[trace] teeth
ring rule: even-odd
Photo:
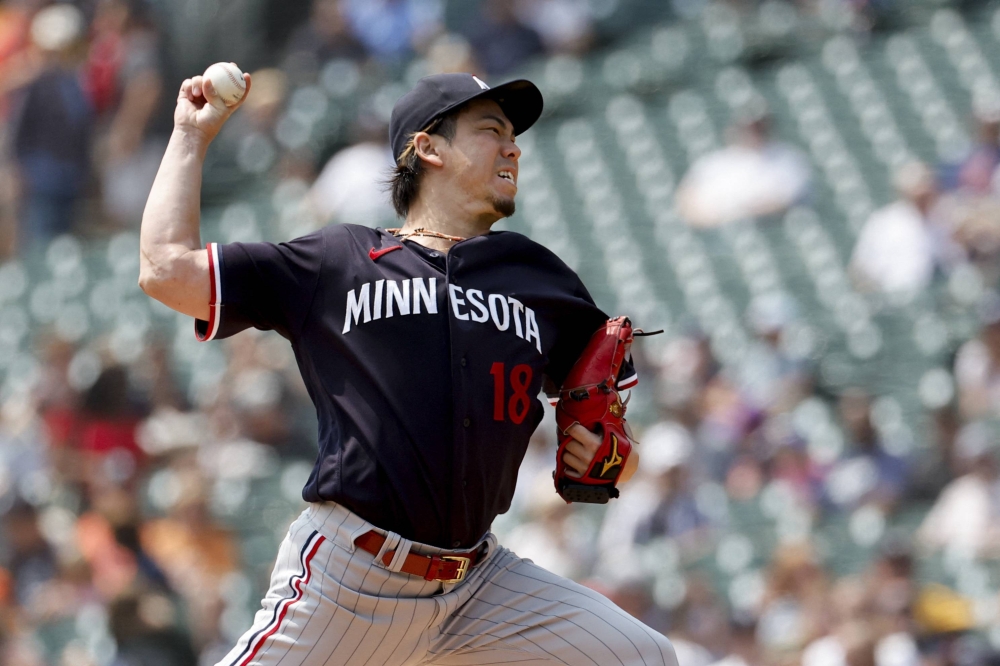
[[[507,171],[504,171],[499,173],[500,177],[508,180],[513,183],[513,177],[511,173]]]

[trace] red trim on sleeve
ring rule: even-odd
[[[220,277],[219,273],[218,250],[217,243],[206,243],[208,254],[210,285],[210,299],[209,303],[210,311],[209,319],[204,327],[200,326],[205,320],[195,320],[195,333],[197,340],[203,342],[212,340],[218,332],[219,318],[218,312],[220,289],[219,281]]]

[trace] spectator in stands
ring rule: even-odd
[[[103,207],[110,231],[138,227],[147,197],[165,148],[168,125],[163,123],[162,102],[163,82],[161,72],[159,36],[152,18],[142,4],[120,0],[104,0],[99,6],[94,23],[96,34],[91,47],[86,72],[91,97],[95,108],[105,116],[107,124],[98,162],[101,173]]]
[[[387,133],[385,124],[373,113],[363,112],[358,115],[355,125],[356,142],[338,152],[326,163],[311,188],[309,198],[320,224],[332,222],[371,225],[394,222],[395,218],[385,187],[393,162],[391,151],[386,141]]]
[[[967,341],[959,348],[955,358],[954,373],[958,391],[958,404],[962,416],[967,419],[975,419],[994,418],[1000,414],[1000,296],[991,291],[982,301],[979,308],[980,321],[982,326],[977,337]]]
[[[772,292],[754,297],[747,310],[747,319],[757,338],[740,367],[739,377],[740,387],[747,400],[757,409],[775,412],[787,411],[809,394],[811,387],[811,374],[807,365],[801,358],[795,358],[789,353],[785,331],[795,322],[797,307],[792,298],[783,292]]]
[[[424,60],[427,73],[458,73],[481,72],[482,68],[476,60],[472,45],[466,38],[456,33],[445,33],[433,40],[428,46]]]
[[[975,194],[991,194],[993,173],[1000,164],[1000,99],[992,94],[974,96],[973,105],[975,132],[974,143],[968,154],[959,162],[953,165],[943,165],[943,187],[949,190],[956,189]]]
[[[758,465],[763,457],[751,449],[752,433],[759,427],[761,420],[761,411],[751,404],[729,373],[720,372],[704,384],[697,399],[699,421],[694,435],[703,446],[698,447],[700,459],[714,477],[720,478],[734,472],[741,492],[751,492],[752,483],[743,487],[742,482],[751,480],[751,468]]]
[[[677,336],[665,344],[661,357],[655,360],[658,373],[658,401],[666,407],[673,408],[690,405],[697,399],[699,391],[720,369],[717,360],[713,357],[708,339],[704,336],[694,334]]]
[[[952,549],[967,556],[996,556],[1000,551],[1000,498],[998,482],[1000,475],[995,434],[986,423],[975,422],[965,426],[956,441],[955,454],[959,468],[964,468],[964,474],[950,482],[942,491],[930,512],[926,516],[917,533],[919,543],[931,550]]]
[[[787,488],[796,505],[812,515],[819,508],[823,494],[823,470],[818,467],[809,456],[809,452],[801,442],[793,440],[769,442],[770,448],[774,451],[767,461],[767,473],[772,482],[778,481]],[[772,422],[762,428],[773,439],[783,435],[791,439],[792,433],[782,433],[782,426]]]
[[[908,533],[892,533],[879,544],[877,556],[863,576],[867,600],[873,613],[896,624],[901,620],[905,621],[917,597],[918,590],[913,549],[911,544],[912,538]],[[897,626],[893,629],[904,630],[909,627]]]
[[[14,151],[19,167],[24,190],[20,227],[20,244],[27,247],[74,229],[76,203],[83,193],[89,171],[93,110],[79,80],[79,44],[85,29],[83,14],[70,4],[57,4],[40,11],[32,21],[31,34],[33,44],[43,54],[44,64],[37,76],[22,89],[16,123],[12,131]]]
[[[139,590],[126,593],[114,600],[109,609],[109,627],[116,643],[116,665],[127,666],[143,666],[150,663],[159,666],[192,666],[199,661],[187,635],[181,629],[181,620],[172,600],[163,594]]]
[[[440,30],[443,16],[443,3],[439,0],[345,0],[344,9],[353,33],[373,56],[381,60],[398,61],[422,49]]]
[[[326,62],[336,59],[364,60],[366,53],[365,49],[352,32],[344,9],[344,0],[313,0],[309,19],[294,31],[288,41],[284,59],[283,68],[293,83],[304,85],[315,81],[317,74]]]
[[[120,366],[113,366],[103,369],[96,381],[85,393],[81,403],[78,444],[84,455],[83,459],[87,482],[92,490],[113,486],[121,486],[134,483],[141,464],[145,462],[145,457],[136,440],[136,429],[147,408],[139,399],[131,384],[127,368]]]
[[[761,662],[759,652],[755,638],[756,623],[753,617],[746,613],[735,612],[731,618],[726,644],[725,656],[711,666],[752,666]]]
[[[852,387],[843,391],[838,402],[838,409],[846,440],[846,456],[835,464],[826,477],[826,489],[830,500],[840,508],[849,510],[870,504],[887,513],[895,509],[907,490],[908,472],[906,460],[885,450],[882,441],[871,420],[872,399],[862,388]]]
[[[944,184],[947,191],[942,198],[942,206],[954,240],[981,272],[985,280],[991,283],[1000,278],[1000,198],[1000,110],[1000,97],[991,92],[973,96],[976,130],[975,142],[966,157],[956,165],[946,165],[943,170]]]
[[[950,240],[948,226],[938,205],[938,190],[931,172],[923,163],[913,162],[902,166],[893,179],[900,198],[895,202],[875,211],[861,229],[850,262],[849,271],[856,287],[862,292],[876,292],[890,295],[902,303],[908,302],[930,284],[937,268],[948,270],[958,261],[961,253]]]
[[[696,573],[686,576],[684,597],[672,612],[670,637],[675,646],[679,665],[695,664],[706,666],[713,662],[713,653],[717,655],[725,639],[727,616],[717,592],[709,579]]]
[[[46,584],[57,577],[58,569],[56,554],[43,536],[35,508],[24,502],[18,502],[3,515],[2,533],[5,550],[2,563],[4,568],[11,573],[13,580],[13,598],[24,607],[31,607]]]
[[[874,630],[862,620],[850,620],[837,627],[835,632],[811,642],[802,653],[801,666],[876,666]]]
[[[809,163],[801,151],[773,137],[770,117],[762,101],[749,104],[739,112],[730,132],[730,145],[697,158],[681,181],[676,196],[678,211],[688,224],[698,227],[714,227],[738,220],[780,213],[803,199],[807,194],[811,178]]]
[[[226,527],[213,520],[210,508],[210,484],[199,464],[195,452],[186,452],[172,458],[162,471],[180,490],[163,517],[147,519],[140,529],[140,542],[153,560],[163,571],[172,588],[184,599],[187,612],[191,617],[192,635],[198,645],[207,645],[218,630],[219,614],[222,608],[223,581],[226,575],[236,570],[238,565],[238,547],[233,533]]]
[[[476,59],[488,75],[502,75],[515,69],[528,59],[542,52],[544,48],[540,37],[536,31],[522,22],[517,14],[515,3],[510,0],[486,0],[480,7],[478,15],[464,32],[474,47]]]
[[[828,609],[830,589],[826,574],[820,565],[811,545],[807,543],[789,543],[777,547],[773,554],[767,577],[766,589],[760,608],[756,632],[757,641],[765,656],[764,663],[773,663],[796,653],[822,632],[822,624]]]
[[[574,0],[513,0],[520,22],[536,31],[540,36],[547,52],[579,55],[587,51],[594,42],[593,17],[588,3]]]
[[[12,108],[10,92],[21,88],[34,79],[43,63],[41,56],[31,43],[30,30],[32,15],[36,10],[37,0],[6,1],[0,7],[0,122],[9,127]],[[11,162],[13,155],[0,154],[0,261],[17,255],[18,217],[18,201],[19,197],[17,167]]]
[[[654,444],[649,449],[657,448],[661,450],[654,456],[654,464],[651,470],[656,488],[655,502],[649,515],[635,526],[634,540],[638,543],[646,543],[654,539],[665,537],[675,540],[685,552],[692,554],[702,552],[706,547],[711,528],[710,520],[698,505],[695,496],[695,485],[692,481],[688,463],[694,448],[692,439],[685,429],[677,423],[662,423],[650,429],[648,439]]]
[[[682,508],[672,511],[672,506],[663,506],[672,483],[689,473],[680,469],[689,463],[695,448],[691,433],[680,423],[668,418],[648,427],[641,435],[644,457],[629,493],[621,495],[620,500],[609,506],[597,541],[599,553],[595,571],[603,580],[617,582],[633,580],[644,567],[640,556],[641,545],[657,537],[680,537],[681,547],[700,551],[704,545],[702,539],[708,536],[708,520],[689,502]],[[654,521],[657,529],[665,527],[660,533],[654,534]],[[659,571],[644,571],[655,576]],[[668,514],[657,517],[659,510]],[[673,525],[665,526],[671,519],[675,521]],[[683,534],[692,530],[699,532]]]
[[[552,490],[551,477],[547,483],[540,483],[529,490],[535,498],[530,502],[531,510],[525,516],[524,522],[512,528],[505,539],[512,549],[516,547],[527,558],[549,570],[556,571],[561,575],[571,577],[582,577],[591,565],[590,559],[595,555],[592,546],[592,535],[589,530],[581,530],[579,522],[573,520],[573,510]]]

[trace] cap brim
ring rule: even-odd
[[[539,118],[543,109],[543,99],[540,90],[531,82],[523,79],[519,79],[488,89],[484,89],[479,93],[454,104],[440,112],[438,116],[476,99],[492,99],[496,101],[512,124],[515,135],[519,135],[531,127]]]
[[[480,97],[496,100],[507,117],[512,123],[516,136],[530,128],[539,118],[543,109],[543,99],[540,90],[530,81],[520,79],[503,84],[484,92]]]

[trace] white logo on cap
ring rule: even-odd
[[[477,83],[480,87],[480,88],[485,90],[489,90],[490,88],[487,84],[474,75],[472,77]]]

